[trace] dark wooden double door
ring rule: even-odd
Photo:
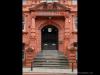
[[[42,43],[41,47],[42,45],[42,50],[58,50],[58,29],[56,27],[49,25],[51,26],[44,27],[41,32],[43,33],[41,33],[42,37],[41,40],[43,41],[40,43]],[[50,29],[52,31],[49,31],[49,27]]]

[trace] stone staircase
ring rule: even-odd
[[[59,69],[67,69],[68,67],[68,62],[67,58],[65,58],[63,53],[62,53],[57,50],[41,50],[43,51],[39,53],[35,58],[33,62],[33,68],[46,68]]]

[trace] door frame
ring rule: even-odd
[[[41,30],[41,50],[58,50],[59,48],[59,42],[58,44],[59,40],[59,30],[56,26],[52,25],[48,25],[44,26]],[[51,49],[46,48],[48,49],[43,49],[44,44],[43,39],[43,35],[44,37],[43,33],[43,29],[47,28],[45,27],[49,28],[50,27],[56,29],[57,29],[56,37],[57,35],[56,45],[55,49],[51,48]],[[51,44],[54,42],[50,43],[49,42],[48,40],[47,43],[48,44],[50,45]],[[47,33],[48,33],[48,32],[47,31]],[[55,37],[55,39],[56,39],[56,38]],[[47,45],[47,46],[48,46],[48,45]]]

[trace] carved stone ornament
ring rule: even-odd
[[[30,47],[25,51],[29,52],[33,52],[33,49]]]
[[[74,51],[75,49],[75,47],[71,47],[70,50],[70,51]]]
[[[76,48],[74,47],[72,47],[68,50],[73,54],[76,52]]]

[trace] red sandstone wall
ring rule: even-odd
[[[36,17],[35,20],[36,32],[35,37],[36,35],[35,45],[36,49],[35,47],[36,51],[36,53],[40,51],[41,49],[41,28],[46,25],[49,24],[56,25],[54,26],[58,27],[59,33],[59,42],[60,40],[59,46],[59,50],[65,53],[65,54],[69,51],[66,51],[66,49],[67,47],[65,46],[70,46],[70,44],[76,41],[77,41],[77,33],[74,33],[71,35],[70,40],[67,44],[67,41],[65,45],[65,32],[64,34],[65,30],[65,27],[64,29],[65,25],[65,17],[64,16],[62,17],[56,17],[51,19],[53,20],[49,21],[48,22],[48,17]],[[26,6],[25,4],[23,7],[23,12],[24,16],[26,19],[26,24],[25,28],[26,30],[23,34],[23,41],[26,45],[25,46],[26,49],[29,45],[30,35],[30,27],[32,24],[32,20],[31,19],[32,15],[31,17],[28,11],[30,6],[30,4],[32,4],[31,0],[30,2],[29,0]],[[77,14],[77,6],[73,5],[75,6],[71,5],[71,2],[66,2],[69,4],[67,6],[71,8],[72,13],[69,14],[71,18],[70,21],[70,23],[66,25],[69,25],[70,29],[71,34],[73,32],[74,32],[73,21],[73,16],[72,15],[76,16]],[[30,60],[28,58],[26,54],[26,60],[27,58],[28,60],[25,61],[27,61]],[[35,54],[31,54],[34,55],[35,57]],[[62,2],[61,2],[62,4],[64,3]],[[37,4],[39,3],[38,1]]]

